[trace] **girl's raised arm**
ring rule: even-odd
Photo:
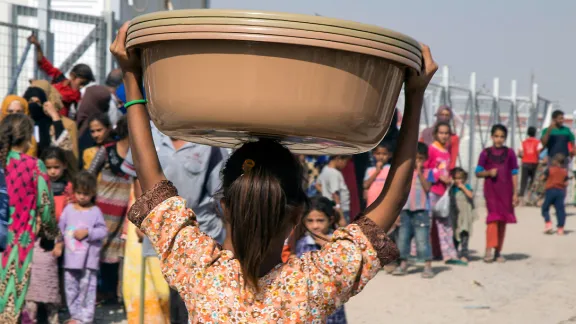
[[[366,210],[365,215],[386,231],[391,228],[405,203],[410,191],[415,161],[415,156],[417,148],[419,123],[424,94],[427,87],[438,67],[432,58],[429,46],[422,45],[422,51],[424,63],[423,71],[418,75],[411,70],[407,70],[407,79],[405,85],[405,109],[397,147],[388,176],[383,189],[376,201]]]
[[[153,188],[155,184],[166,179],[161,168],[153,140],[150,125],[150,120],[146,107],[142,104],[134,104],[128,108],[127,116],[130,135],[130,146],[138,179],[144,192]],[[118,62],[123,72],[124,86],[125,84],[127,102],[144,98],[140,89],[142,74],[141,64],[137,52],[127,52],[125,45],[127,31],[129,22],[126,22],[119,30],[116,38],[110,47],[110,50]]]

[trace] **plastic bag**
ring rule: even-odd
[[[450,194],[451,186],[449,186],[433,208],[432,211],[433,211],[433,215],[440,218],[445,218],[449,217],[450,213]]]

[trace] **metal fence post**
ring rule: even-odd
[[[110,11],[106,11],[102,13],[105,23],[105,41],[106,45],[110,45],[112,43],[115,36],[115,23],[114,12]],[[105,51],[106,55],[105,56],[105,71],[110,72],[113,68],[113,60],[111,52],[107,48]]]
[[[470,175],[474,174],[474,169],[473,165],[474,157],[475,130],[475,117],[477,104],[476,81],[476,73],[472,72],[470,76],[470,103],[471,105],[469,113],[469,138],[468,165],[468,172]]]
[[[51,17],[49,9],[50,11],[51,0],[38,0],[38,8],[37,12],[38,26],[38,39],[43,48],[43,54],[49,61],[53,62],[53,51],[54,53],[53,39],[50,35],[50,21]]]
[[[109,45],[107,41],[107,33],[106,35],[107,27],[104,19],[96,24],[95,29],[95,45],[97,53],[105,54],[96,57],[96,64],[95,68],[96,72],[96,80],[99,84],[103,84],[106,76],[107,70],[107,53],[109,52],[107,49]]]
[[[529,120],[529,125],[527,126],[532,126],[537,127],[538,121],[538,85],[535,83],[532,84],[531,102],[531,106]]]
[[[517,121],[516,115],[517,103],[517,81],[512,79],[511,84],[511,107],[509,115],[511,130],[509,135],[510,139],[510,144],[511,148],[515,150],[516,146],[516,140],[515,140],[517,133],[516,129],[517,127],[516,123]]]

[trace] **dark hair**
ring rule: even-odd
[[[58,147],[51,146],[44,149],[41,159],[46,163],[46,160],[51,159],[55,159],[59,161],[66,166],[63,177],[66,181],[71,181],[75,178],[78,171],[77,167],[78,165],[77,160],[72,151],[66,151]]]
[[[73,183],[73,188],[74,192],[83,192],[89,194],[95,195],[97,188],[97,181],[96,176],[87,171],[83,170],[77,174]]]
[[[429,156],[428,146],[424,143],[420,142],[418,142],[417,147],[417,154],[419,154],[423,155],[427,157]]]
[[[71,69],[70,73],[74,75],[76,77],[86,79],[88,84],[89,83],[95,81],[95,78],[91,69],[87,64],[84,64],[80,63],[82,64],[77,64]]]
[[[112,129],[112,125],[107,113],[99,113],[92,115],[88,120],[88,125],[94,121],[97,121],[101,123],[105,128]]]
[[[560,110],[555,110],[554,112],[553,110],[551,117],[553,118],[551,119],[556,119],[557,117],[565,115],[564,114],[564,112]]]
[[[308,204],[308,199],[302,187],[303,172],[301,164],[295,156],[285,147],[273,140],[261,139],[261,140],[244,144],[231,155],[222,172],[223,178],[221,191],[225,208],[224,213],[224,220],[230,224],[231,231],[230,235],[235,254],[240,264],[245,280],[256,289],[261,265],[270,249],[273,239],[291,227],[299,223],[302,215]]]
[[[118,88],[122,83],[123,74],[121,70],[122,69],[115,69],[111,71],[110,71],[106,78],[105,83],[106,86],[113,88]]]
[[[459,167],[455,167],[455,168],[451,170],[450,174],[453,179],[458,173],[464,174],[463,175],[465,182],[468,178],[468,174],[463,168]]]
[[[441,122],[437,122],[434,127],[434,133],[432,134],[436,135],[439,131],[440,127],[448,127],[449,133],[451,133],[451,127],[449,123],[444,121],[439,121]]]
[[[377,150],[379,148],[383,148],[387,150],[388,152],[392,153],[393,151],[392,144],[390,142],[386,141],[381,141],[373,150],[373,152]]]
[[[565,155],[561,153],[558,153],[553,156],[553,161],[554,161],[560,164],[564,164],[564,163],[566,160],[566,155]]]
[[[329,161],[332,161],[338,159],[346,159],[350,158],[350,155],[333,155],[329,157]]]
[[[531,126],[529,128],[528,126],[527,135],[530,137],[535,137],[536,135],[537,129],[535,127]]]
[[[21,145],[31,140],[34,123],[29,116],[22,114],[10,114],[2,119],[0,123],[0,167],[5,168],[8,154],[13,147]]]
[[[117,140],[121,140],[126,138],[129,136],[128,123],[126,115],[123,115],[117,122],[116,127],[114,130]]]
[[[321,196],[316,196],[310,200],[309,210],[308,208],[307,214],[314,210],[324,213],[329,219],[329,220],[333,226],[337,224],[339,220],[339,215],[334,208],[335,207],[335,203],[329,199],[325,197]]]
[[[501,131],[503,132],[505,137],[507,137],[508,133],[507,127],[501,124],[496,124],[492,126],[491,131],[491,135],[494,135],[496,131]]]

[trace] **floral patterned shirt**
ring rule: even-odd
[[[149,237],[160,258],[162,271],[169,284],[177,290],[187,305],[191,323],[323,323],[326,317],[351,297],[360,292],[370,279],[374,277],[382,266],[398,258],[398,252],[394,244],[377,225],[365,217],[360,217],[355,223],[334,232],[331,243],[326,244],[321,250],[303,254],[300,258],[293,256],[285,263],[279,264],[259,280],[259,292],[255,291],[243,278],[240,264],[231,251],[225,250],[211,238],[199,230],[193,211],[187,208],[185,200],[177,195],[176,190],[169,181],[163,181],[138,199],[129,214],[129,219]]]

